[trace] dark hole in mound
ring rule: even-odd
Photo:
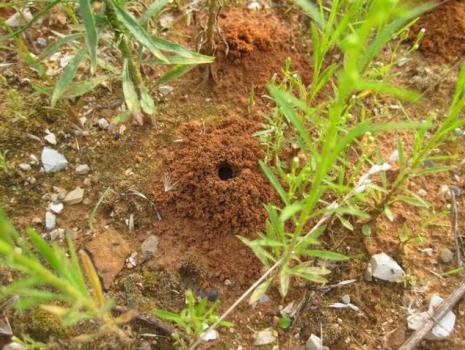
[[[226,181],[233,178],[237,175],[235,170],[233,166],[230,164],[226,162],[225,162],[218,164],[218,175],[221,180]]]

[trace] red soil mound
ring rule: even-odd
[[[426,30],[424,38],[420,44],[420,51],[426,55],[433,58],[437,61],[441,63],[449,61],[453,61],[465,55],[465,2],[462,0],[451,0],[441,5],[422,16],[418,22],[412,27],[412,37],[416,37],[417,33],[423,28]]]
[[[309,80],[311,63],[300,37],[293,37],[299,33],[297,29],[286,27],[282,21],[271,10],[253,11],[241,8],[229,8],[220,13],[219,25],[223,39],[217,43],[218,49],[214,68],[217,82],[215,90],[218,94],[226,94],[241,98],[247,97],[251,89],[255,87],[257,93],[261,94],[265,91],[263,87],[268,83],[274,74],[280,76],[286,59],[291,57],[292,63],[291,68],[299,73],[304,79]]]

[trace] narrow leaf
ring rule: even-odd
[[[94,16],[92,12],[91,7],[90,0],[79,0],[79,5],[81,16],[83,20],[86,33],[86,42],[91,62],[91,73],[95,74],[97,63],[97,49],[98,35],[95,22]]]

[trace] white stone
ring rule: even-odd
[[[441,340],[447,338],[451,334],[454,329],[456,319],[456,315],[451,311],[447,312],[441,319],[432,329],[426,336],[425,339],[432,340]],[[437,307],[443,302],[443,298],[435,294],[431,296],[429,307],[429,313],[432,314],[434,313],[436,307]]]
[[[444,315],[444,316],[431,330],[425,337],[425,339],[430,340],[442,340],[446,338],[451,334],[454,329],[455,324],[456,316],[452,311],[450,311]],[[443,302],[442,298],[435,294],[433,294],[430,300],[429,308],[427,312],[414,313],[407,318],[408,325],[409,329],[415,331],[421,328],[425,323],[428,320],[433,316],[435,311],[435,307],[439,306]]]
[[[350,304],[351,300],[351,299],[350,295],[346,294],[347,295],[343,295],[341,298],[342,303],[346,304]]]
[[[3,350],[25,350],[25,347],[19,343],[13,342],[8,344],[3,347]]]
[[[56,145],[57,144],[56,135],[48,130],[46,130],[46,136],[44,138],[48,143],[52,145]]]
[[[63,211],[64,207],[63,203],[62,203],[58,201],[53,201],[55,202],[51,202],[48,207],[52,212],[56,214],[60,214]],[[56,194],[55,195],[56,197]]]
[[[78,165],[77,165],[75,170],[78,175],[85,175],[89,173],[90,169],[90,167],[86,164],[80,164]]]
[[[20,169],[24,171],[28,171],[32,169],[31,168],[30,164],[24,163],[22,163],[18,165]]]
[[[313,334],[311,334],[306,343],[305,350],[329,350],[329,348],[328,347],[323,345],[322,340],[317,336]]]
[[[403,270],[393,258],[384,253],[380,253],[372,256],[370,261],[373,277],[377,278],[381,280],[392,282],[400,282],[405,274]]]
[[[172,14],[168,13],[161,16],[159,22],[161,27],[164,28],[170,28],[172,25],[174,21],[174,18]]]
[[[57,172],[63,169],[67,166],[68,162],[64,156],[60,153],[53,149],[48,147],[44,147],[42,151],[41,157],[41,161],[45,172],[48,173]]]
[[[64,201],[65,204],[69,204],[71,205],[80,203],[83,199],[84,195],[84,189],[78,187],[73,190],[67,193],[63,201]]]
[[[64,238],[64,234],[65,230],[61,228],[58,228],[53,230],[49,233],[51,241],[55,241],[55,240]]]
[[[110,125],[108,121],[104,118],[100,118],[98,121],[98,125],[100,129],[104,130],[108,129],[109,125]]]
[[[203,341],[210,341],[215,340],[219,338],[219,334],[216,330],[212,329],[214,330],[210,330],[201,334],[200,337]]]
[[[271,328],[267,328],[255,333],[253,336],[255,340],[254,343],[255,346],[262,346],[270,344],[276,341],[276,337],[273,334],[273,329]]]
[[[51,212],[47,211],[45,215],[45,227],[47,231],[51,231],[51,230],[55,229],[56,225],[56,215]]]
[[[28,7],[21,12],[20,14],[19,12],[14,14],[8,18],[5,22],[5,24],[11,27],[17,28],[23,26],[28,23],[27,22],[31,21],[33,17]]]
[[[253,10],[260,10],[262,9],[262,5],[258,2],[257,1],[254,1],[250,2],[247,6],[248,9]]]
[[[427,192],[425,189],[419,189],[418,191],[418,195],[422,197],[426,197],[428,193]]]

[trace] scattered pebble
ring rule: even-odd
[[[38,164],[39,162],[38,158],[33,154],[31,154],[30,157],[30,164]]]
[[[11,16],[4,22],[7,26],[15,28],[23,26],[27,23],[32,20],[33,17],[31,13],[29,8],[24,9],[20,12],[22,13],[18,12],[16,13]]]
[[[63,203],[59,201],[54,201],[50,203],[48,207],[52,212],[56,214],[60,214],[63,211],[64,207]]]
[[[219,338],[219,334],[216,330],[212,329],[214,330],[210,330],[201,334],[200,337],[203,341],[210,341],[215,340]]]
[[[68,162],[64,156],[60,153],[53,149],[48,147],[44,147],[42,151],[41,157],[41,161],[45,172],[50,173],[57,172],[63,169],[67,166]]]
[[[73,190],[67,193],[63,201],[64,201],[65,204],[69,204],[72,205],[80,203],[83,199],[84,194],[84,190],[82,188],[78,187]]]
[[[137,266],[137,262],[136,258],[138,254],[137,252],[133,252],[126,260],[126,267],[129,269],[131,269]]]
[[[100,118],[98,121],[98,125],[100,129],[104,130],[108,129],[110,124],[109,123],[105,118]]]
[[[449,249],[448,248],[444,248],[440,250],[439,256],[441,261],[446,264],[451,262],[453,260],[454,256],[453,252]]]
[[[253,10],[260,10],[262,9],[262,5],[258,2],[257,1],[254,1],[250,2],[247,6],[248,9]]]
[[[212,288],[208,294],[208,296],[207,297],[210,302],[215,302],[218,298],[218,293],[216,289],[214,288]]]
[[[253,336],[255,340],[254,343],[255,346],[262,346],[271,344],[275,342],[276,338],[273,333],[273,329],[271,328],[267,328],[255,333]]]
[[[465,133],[462,129],[458,128],[457,127],[454,131],[455,135],[459,137],[464,136],[465,134]]]
[[[77,165],[75,170],[78,175],[85,175],[89,173],[90,169],[90,167],[86,164],[80,164],[78,165]]]
[[[32,170],[31,169],[31,168],[30,164],[25,163],[21,163],[18,165],[21,170],[26,171]]]
[[[347,295],[343,295],[341,298],[342,303],[346,304],[350,304],[351,300],[351,299],[350,295],[346,294]]]
[[[45,48],[43,47],[47,46],[47,40],[45,38],[41,37],[37,38],[36,42],[37,46],[42,47],[40,48]]]
[[[65,230],[61,228],[58,228],[53,230],[49,233],[50,237],[50,240],[53,241],[57,240],[58,239],[62,239],[64,238],[64,234]]]
[[[45,215],[45,227],[47,231],[51,231],[51,230],[55,229],[56,225],[56,215],[51,212],[47,211]]]
[[[168,13],[161,16],[159,22],[161,27],[164,28],[170,28],[172,25],[174,21],[174,18],[172,14]]]
[[[159,241],[158,237],[154,235],[150,235],[149,237],[145,239],[141,246],[141,249],[144,259],[146,259],[150,257],[155,255],[157,251]]]
[[[450,311],[442,318],[438,322],[425,337],[425,339],[430,340],[442,340],[446,338],[451,334],[454,329],[455,324],[456,316],[452,311]],[[434,312],[436,307],[437,307],[444,301],[441,297],[434,293],[431,297],[428,310],[427,312],[414,313],[407,318],[408,325],[409,329],[414,330],[414,331],[420,329],[424,324],[431,316]]]
[[[444,196],[442,197],[447,199],[450,198],[450,191],[449,186],[445,185],[441,185],[439,191],[440,195]]]
[[[91,178],[88,177],[84,179],[83,184],[83,185],[88,187],[92,185],[92,181]]]
[[[163,96],[166,96],[175,90],[174,89],[172,86],[168,85],[162,85],[157,89],[159,89],[159,93]]]
[[[44,138],[48,143],[52,145],[56,145],[57,143],[56,135],[55,134],[51,132],[47,129],[46,132],[46,136]]]
[[[329,350],[329,348],[328,347],[323,345],[322,340],[317,336],[313,334],[311,334],[307,341],[305,346],[305,350]]]
[[[373,277],[377,278],[381,280],[392,282],[400,282],[405,274],[403,270],[393,258],[384,253],[380,253],[372,256],[370,262]]]
[[[418,190],[418,195],[422,197],[426,197],[428,193],[427,192],[425,189],[422,189]]]
[[[452,191],[454,193],[455,197],[460,197],[462,193],[462,191],[459,187],[455,186],[450,186],[450,191]]]

